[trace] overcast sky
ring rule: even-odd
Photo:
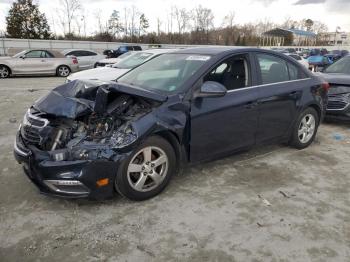
[[[156,31],[157,17],[165,21],[167,11],[174,5],[190,9],[200,4],[204,7],[212,9],[215,16],[215,25],[219,27],[224,16],[231,10],[235,12],[235,24],[241,24],[251,22],[257,22],[267,19],[273,22],[278,23],[282,22],[288,17],[297,20],[308,18],[321,21],[327,24],[330,30],[334,31],[338,25],[344,31],[350,31],[350,0],[80,0],[85,10],[87,19],[87,33],[91,33],[97,30],[95,14],[97,10],[101,10],[103,17],[108,18],[114,8],[120,11],[127,7],[136,6],[138,10],[145,13],[150,22],[151,30]],[[39,3],[41,11],[45,12],[53,30],[61,32],[62,30],[57,22],[53,26],[52,21],[57,17],[55,10],[59,4],[59,0],[34,0],[34,2]],[[13,0],[0,0],[0,30],[5,30],[5,17],[10,7]]]

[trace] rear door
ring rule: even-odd
[[[258,71],[259,84],[258,89],[258,101],[259,121],[257,135],[257,143],[265,142],[272,140],[279,139],[287,135],[295,119],[299,112],[299,107],[302,98],[303,90],[308,87],[308,81],[305,81],[307,77],[300,68],[301,66],[296,62],[292,62],[280,56],[262,52],[260,53],[256,52],[255,54]]]
[[[96,58],[97,54],[93,52],[89,51],[81,50],[83,51],[79,51],[79,55],[81,55],[78,57],[79,67],[82,69],[90,69],[94,67],[96,60]]]
[[[191,103],[191,109],[190,152],[191,161],[197,161],[202,160],[254,145],[256,132],[258,121],[258,113],[256,103],[258,96],[257,88],[252,87],[254,67],[252,67],[249,53],[235,55],[221,62],[214,68],[203,78],[203,82],[208,81],[215,81],[224,85],[228,90],[226,95],[222,97],[206,98],[195,98]]]

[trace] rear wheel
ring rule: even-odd
[[[8,78],[10,75],[10,70],[7,66],[1,65],[0,66],[0,78]]]
[[[158,136],[154,136],[149,138],[131,154],[131,156],[123,162],[118,170],[115,182],[115,188],[120,194],[132,200],[140,201],[148,199],[157,195],[166,187],[175,171],[176,157],[172,146],[164,139]]]
[[[312,108],[308,108],[302,112],[298,118],[298,119],[294,127],[292,136],[291,141],[291,145],[295,147],[295,148],[302,149],[308,147],[313,141],[316,135],[319,123],[319,118],[318,114],[316,110]]]
[[[69,67],[64,65],[60,66],[57,69],[57,75],[61,77],[65,77],[69,76],[70,72],[71,72]]]

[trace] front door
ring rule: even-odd
[[[202,98],[196,98],[192,100],[191,105],[190,138],[190,155],[191,161],[198,161],[208,159],[226,153],[254,145],[258,119],[258,113],[256,105],[258,94],[257,88],[251,87],[252,71],[250,60],[248,54],[243,54],[230,57],[217,66],[203,78],[203,82],[208,81],[215,81],[224,85],[228,90],[226,95],[222,97]]]

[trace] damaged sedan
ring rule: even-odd
[[[64,197],[100,199],[111,197],[116,192],[132,200],[145,200],[159,194],[167,185],[174,174],[185,165],[211,160],[261,144],[275,142],[286,142],[299,149],[309,146],[314,138],[325,111],[328,85],[291,58],[272,51],[248,48],[244,49],[220,48],[194,48],[163,54],[129,72],[120,78],[117,83],[107,83],[92,81],[73,81],[54,89],[31,106],[25,115],[16,137],[14,151],[17,161],[22,164],[25,173],[42,193]]]
[[[350,121],[350,56],[346,56],[328,67],[321,72],[323,73],[317,73],[328,82],[329,82],[330,86],[328,97],[328,104],[326,114],[326,119],[333,120]]]

